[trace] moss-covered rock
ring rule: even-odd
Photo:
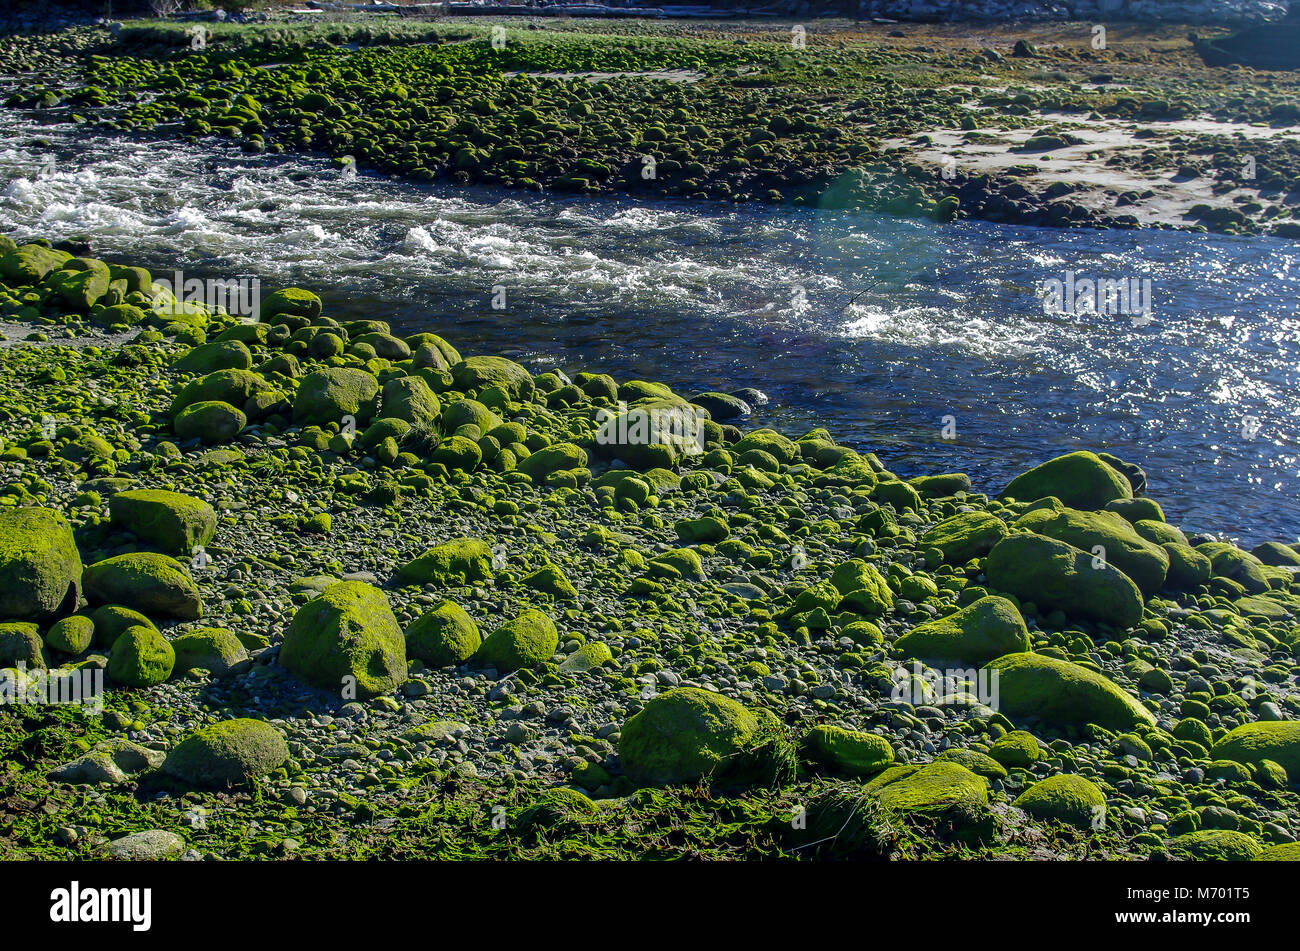
[[[921,767],[896,767],[880,774],[867,785],[866,791],[875,798],[884,812],[911,821],[920,820],[930,827],[963,840],[978,840],[987,837],[996,826],[988,807],[988,782],[956,762],[937,761]]]
[[[341,424],[345,417],[352,416],[358,426],[369,421],[374,412],[380,389],[378,381],[372,374],[364,370],[347,367],[335,367],[313,371],[302,379],[293,404],[293,414],[295,421],[308,424],[324,425],[330,423]]]
[[[157,615],[193,621],[203,615],[200,595],[186,568],[178,561],[165,555],[146,552],[136,552],[111,557],[87,567],[84,573],[85,595],[93,605],[125,605],[152,616]]]
[[[226,403],[237,409],[242,409],[254,395],[273,392],[274,388],[267,380],[250,370],[234,369],[223,369],[188,382],[173,400],[169,412],[174,419],[183,409],[196,403],[214,401]]]
[[[306,289],[291,287],[274,292],[261,302],[259,310],[259,318],[263,323],[273,324],[278,322],[275,318],[286,315],[314,320],[322,314],[322,303],[318,295]]]
[[[944,561],[952,565],[963,565],[972,559],[986,555],[994,545],[1008,534],[1007,524],[991,513],[980,511],[960,513],[944,520],[927,530],[920,539],[921,548],[937,548],[942,552]]]
[[[874,734],[851,730],[831,725],[818,725],[808,732],[803,741],[803,754],[806,759],[829,768],[852,775],[865,776],[874,775],[894,763],[894,750],[885,738]]]
[[[1249,861],[1259,858],[1262,848],[1256,840],[1239,831],[1214,829],[1191,832],[1166,841],[1166,849],[1178,858],[1206,861]]]
[[[583,793],[567,787],[558,787],[542,791],[521,813],[517,822],[521,829],[537,828],[555,828],[579,824],[596,816],[599,811],[595,803]]]
[[[1102,621],[1120,628],[1131,628],[1141,620],[1143,607],[1141,592],[1131,579],[1107,562],[1066,542],[1029,532],[1009,536],[996,544],[985,561],[985,571],[989,586],[998,591],[1013,594],[1023,601],[1032,601],[1044,610],[1060,610],[1070,617]]]
[[[205,545],[214,537],[216,529],[216,511],[205,501],[181,493],[163,490],[146,489],[117,492],[110,500],[110,519],[113,524],[134,534],[143,542],[168,554],[178,555],[192,553],[196,547]]]
[[[494,667],[499,673],[508,673],[524,668],[536,667],[550,660],[558,647],[558,632],[553,621],[545,614],[537,610],[527,609],[489,634],[482,642],[475,656],[476,661]]]
[[[162,683],[170,677],[174,669],[176,658],[171,644],[155,628],[136,626],[127,629],[115,640],[108,662],[108,674],[114,683],[130,687],[148,687]]]
[[[1042,749],[1036,737],[1025,731],[1013,730],[996,739],[989,750],[989,756],[1007,769],[1027,768],[1043,757]]]
[[[0,626],[0,668],[11,667],[21,663],[29,669],[44,669],[47,665],[44,650],[44,645],[37,624],[30,622],[2,622]]]
[[[1066,508],[1058,511],[1041,509],[1029,512],[1016,521],[1015,527],[1066,542],[1086,552],[1093,553],[1100,551],[1100,557],[1130,578],[1145,596],[1153,595],[1163,586],[1169,565],[1169,555],[1163,548],[1141,537],[1126,519],[1114,512],[1091,512]]]
[[[171,645],[175,653],[175,669],[182,672],[197,669],[206,670],[216,676],[224,676],[241,663],[249,659],[248,649],[234,634],[224,629],[206,627],[185,632],[172,640]]]
[[[1133,498],[1132,488],[1127,478],[1092,452],[1078,451],[1057,457],[1029,470],[1014,478],[1005,488],[1002,496],[1024,501],[1032,501],[1050,496],[1056,498],[1069,507],[1086,510],[1100,510],[1113,500]]]
[[[95,626],[91,617],[79,614],[66,617],[57,622],[46,632],[45,641],[48,647],[63,654],[78,655],[89,649],[94,640]]]
[[[539,450],[520,463],[518,469],[528,475],[536,481],[540,481],[553,472],[583,468],[587,466],[588,458],[586,451],[571,443],[559,443]]]
[[[383,416],[402,420],[417,428],[428,429],[433,426],[441,411],[440,400],[423,378],[413,376],[394,378],[383,385],[382,394]]]
[[[841,610],[849,610],[868,618],[878,618],[892,611],[894,603],[893,593],[884,577],[875,566],[861,559],[850,559],[836,568],[829,579],[831,584],[842,596]]]
[[[286,632],[279,657],[280,664],[312,684],[364,698],[389,693],[407,679],[405,638],[382,590],[359,581],[345,581],[331,585],[297,611]]]
[[[895,648],[905,656],[962,661],[981,664],[1006,654],[1028,651],[1031,645],[1027,627],[1016,605],[1003,597],[991,596],[977,600],[953,614],[919,625],[895,642]]]
[[[1069,774],[1050,776],[1032,785],[1013,801],[1013,805],[1026,811],[1030,816],[1041,821],[1059,821],[1082,829],[1100,828],[1105,818],[1106,802],[1104,794],[1096,784],[1081,776]]]
[[[221,787],[242,785],[267,774],[284,764],[290,754],[281,730],[259,720],[242,718],[223,721],[198,730],[175,747],[161,766],[163,771],[189,785],[207,787]]]
[[[789,747],[780,724],[771,713],[760,708],[754,711],[720,694],[697,688],[683,687],[658,695],[624,724],[619,743],[619,758],[625,774],[638,785],[692,784],[702,780],[739,784],[770,783],[785,775],[790,765]]]
[[[563,571],[554,565],[548,564],[522,578],[521,583],[532,590],[548,594],[559,600],[577,600],[579,596],[578,591],[565,575]]]
[[[492,565],[493,555],[491,547],[481,539],[460,537],[438,545],[399,568],[393,578],[398,585],[432,585],[443,587],[473,584],[493,578]]]
[[[1216,759],[1224,759],[1257,766],[1265,760],[1271,760],[1281,765],[1286,771],[1291,784],[1300,783],[1300,721],[1265,721],[1245,724],[1235,727],[1217,741],[1211,749],[1211,756]]]
[[[455,602],[444,600],[410,624],[405,631],[407,656],[421,661],[430,668],[452,666],[468,660],[480,647],[482,640],[479,628],[470,616]]]
[[[1139,701],[1101,674],[1067,661],[1032,653],[1014,653],[992,661],[987,666],[998,674],[997,687],[1001,712],[1011,717],[1032,716],[1062,724],[1081,726],[1090,722],[1113,730],[1128,730],[1140,724],[1154,725],[1154,716]]]
[[[61,514],[51,509],[31,507],[0,509],[0,618],[17,620],[28,619],[43,621],[75,610],[81,591],[83,567],[70,524]]]
[[[1166,575],[1166,587],[1178,591],[1186,591],[1193,590],[1209,581],[1213,572],[1212,564],[1209,558],[1187,544],[1171,542],[1165,542],[1162,546],[1169,558],[1169,568]]]
[[[176,415],[173,426],[176,435],[183,440],[196,439],[206,445],[214,445],[229,441],[241,432],[247,423],[247,416],[242,410],[226,402],[218,400],[204,400],[188,405]]]
[[[153,622],[146,616],[138,611],[121,605],[107,604],[94,609],[90,616],[94,624],[95,642],[100,647],[111,648],[120,634],[132,626],[154,627]]]
[[[476,356],[465,358],[450,369],[457,389],[478,391],[495,386],[500,387],[516,400],[527,401],[532,399],[535,389],[533,378],[526,368],[506,358],[493,356]]]
[[[575,651],[567,656],[560,664],[560,671],[567,674],[585,673],[599,668],[613,661],[613,653],[607,644],[598,641],[583,644]]]
[[[206,374],[229,369],[251,370],[253,364],[252,353],[242,341],[226,339],[202,344],[187,351],[172,364],[172,369],[183,373]]]

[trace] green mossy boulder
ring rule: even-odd
[[[133,626],[150,627],[155,626],[149,618],[140,612],[121,605],[109,604],[94,609],[90,615],[94,625],[95,642],[99,647],[111,649],[116,640],[124,631]]]
[[[91,616],[77,614],[63,618],[50,627],[45,636],[45,644],[54,650],[67,655],[78,655],[89,649],[94,640],[95,626]]]
[[[211,373],[187,383],[173,400],[170,409],[170,414],[174,418],[185,408],[197,403],[215,401],[226,403],[241,411],[254,395],[274,392],[274,387],[261,376],[249,370],[227,369]]]
[[[1129,730],[1140,724],[1155,725],[1154,717],[1141,702],[1101,674],[1067,661],[1032,653],[1014,653],[992,661],[987,666],[997,673],[996,687],[1000,704],[999,711],[1010,717],[1030,716],[1061,724],[1079,726],[1091,723],[1113,730]]]
[[[407,679],[405,640],[384,592],[360,581],[344,581],[331,585],[297,611],[285,634],[278,663],[308,682],[325,689],[340,691],[341,695],[367,698],[389,693]]]
[[[238,637],[225,629],[206,627],[188,631],[174,638],[171,645],[175,653],[175,670],[182,672],[197,669],[206,670],[218,677],[226,675],[238,665],[249,659],[248,650]]]
[[[837,567],[831,574],[830,583],[842,596],[841,610],[850,610],[869,619],[879,618],[893,610],[894,595],[885,578],[875,566],[861,559],[850,559]]]
[[[468,614],[455,602],[444,600],[411,623],[405,631],[407,656],[422,661],[429,668],[453,666],[468,660],[480,647],[482,639],[478,626]]]
[[[549,564],[521,578],[521,583],[532,590],[548,594],[559,600],[578,600],[579,592],[558,567]]]
[[[1007,654],[1029,651],[1031,644],[1026,623],[1014,603],[1002,597],[988,596],[977,600],[953,614],[919,625],[895,642],[895,647],[902,655],[921,658],[964,661],[981,664]]]
[[[1143,605],[1141,592],[1131,579],[1110,564],[1065,542],[1033,533],[1022,533],[1009,536],[996,544],[985,560],[985,572],[989,588],[1014,595],[1022,601],[1031,601],[1045,611],[1060,610],[1069,618],[1081,618],[1104,622],[1125,630],[1141,622]]]
[[[394,581],[399,585],[431,585],[446,587],[480,583],[492,579],[493,552],[488,543],[480,539],[460,537],[436,546],[399,568],[395,574]]]
[[[161,767],[163,772],[189,785],[203,787],[239,786],[266,775],[283,765],[289,759],[289,749],[282,732],[274,726],[259,720],[243,718],[223,721],[196,731],[176,746],[169,754]]]
[[[1243,833],[1232,830],[1213,829],[1191,832],[1174,838],[1166,842],[1166,849],[1177,858],[1204,861],[1250,861],[1259,857],[1263,847],[1254,839]]]
[[[176,415],[173,426],[176,435],[183,440],[197,439],[207,446],[229,441],[239,434],[247,423],[247,416],[243,411],[228,403],[217,400],[205,400],[188,405]]]
[[[185,567],[173,558],[157,553],[137,552],[114,556],[87,567],[83,577],[86,598],[93,605],[125,605],[150,616],[172,617],[183,620],[196,620],[202,615],[202,606],[199,592]]]
[[[894,752],[888,741],[879,735],[846,729],[831,725],[819,725],[810,730],[804,739],[802,753],[807,760],[837,771],[857,776],[872,776],[894,763]]]
[[[866,791],[875,798],[884,812],[912,821],[921,820],[928,826],[961,840],[980,840],[992,833],[996,825],[988,806],[988,784],[986,779],[952,761],[937,761],[921,767],[897,767],[880,774],[867,785]]]
[[[493,356],[476,356],[466,358],[452,366],[451,371],[455,386],[462,391],[474,390],[479,391],[491,387],[501,387],[513,400],[526,401],[532,400],[535,390],[533,378],[526,368],[506,358]]]
[[[127,629],[115,640],[108,661],[108,675],[114,683],[129,687],[149,687],[165,682],[172,674],[176,659],[173,648],[160,632],[151,627],[134,626]]]
[[[1058,511],[1042,509],[1029,512],[1015,522],[1014,527],[1066,542],[1083,551],[1091,553],[1103,552],[1100,557],[1126,575],[1147,598],[1159,591],[1164,583],[1169,564],[1169,555],[1163,548],[1141,537],[1124,517],[1114,512],[1090,512],[1066,508]]]
[[[942,521],[925,532],[919,542],[921,549],[936,548],[942,552],[945,563],[956,566],[964,565],[971,559],[987,555],[994,545],[1009,533],[1006,523],[988,512],[975,511],[960,513]]]
[[[251,352],[245,344],[236,340],[218,340],[197,346],[189,350],[172,363],[172,369],[179,372],[199,374],[206,374],[229,369],[251,370],[253,363]]]
[[[536,667],[549,661],[559,646],[558,632],[553,621],[545,614],[537,610],[527,609],[485,637],[474,657],[479,663],[493,667],[503,675],[520,669]]]
[[[572,443],[558,443],[539,450],[520,463],[518,469],[529,476],[535,481],[540,481],[553,472],[585,468],[588,463],[587,452]]]
[[[1064,505],[1077,509],[1093,511],[1103,509],[1109,502],[1133,497],[1132,488],[1127,478],[1092,452],[1078,451],[1057,457],[1015,477],[1006,487],[1001,496],[1022,501],[1033,501],[1050,496],[1059,499]]]
[[[259,320],[264,323],[273,324],[277,322],[276,318],[282,315],[287,315],[314,320],[322,314],[322,303],[319,297],[311,291],[295,287],[291,287],[274,292],[261,302],[259,310]]]
[[[382,391],[382,412],[385,417],[400,419],[420,429],[431,429],[441,413],[441,405],[437,396],[421,377],[407,376],[390,380],[384,384]]]
[[[693,784],[702,780],[731,784],[772,783],[785,776],[790,766],[791,752],[782,727],[773,714],[761,708],[752,710],[720,694],[698,688],[682,687],[657,696],[624,724],[619,741],[619,757],[624,772],[635,784],[655,786]]]
[[[1013,801],[1013,805],[1022,809],[1035,819],[1042,821],[1059,821],[1081,829],[1101,828],[1105,820],[1106,800],[1100,788],[1088,779],[1077,775],[1065,774],[1051,776],[1032,785]]]
[[[1043,757],[1042,749],[1036,737],[1025,731],[1015,730],[1005,734],[994,741],[989,750],[989,756],[1007,769],[1027,768]]]
[[[345,417],[351,416],[359,427],[369,421],[373,414],[380,390],[379,383],[375,376],[364,370],[347,367],[335,367],[313,371],[302,379],[293,404],[293,416],[295,421],[306,424],[325,425],[330,423],[341,424]]]
[[[70,524],[60,513],[52,509],[32,507],[0,509],[0,619],[44,621],[75,610],[81,593],[83,567]]]
[[[212,540],[216,531],[216,514],[211,505],[201,499],[168,490],[145,489],[117,492],[110,500],[110,519],[113,525],[133,533],[144,543],[172,555],[191,554],[196,547],[203,546]]]
[[[13,667],[20,663],[25,665],[28,669],[43,669],[47,667],[43,643],[38,626],[31,622],[2,622],[0,626],[0,668]]]
[[[1300,783],[1300,721],[1265,721],[1245,724],[1235,727],[1217,741],[1211,749],[1211,757],[1257,766],[1265,760],[1275,761],[1285,769],[1291,784]]]

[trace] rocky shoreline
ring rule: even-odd
[[[840,444],[823,428],[798,436],[745,426],[757,392],[679,394],[660,384],[458,352],[451,332],[395,337],[382,318],[337,323],[310,290],[287,287],[265,297],[252,324],[198,300],[177,300],[144,269],[0,237],[0,318],[29,339],[0,349],[0,684],[12,692],[0,711],[0,793],[15,815],[0,843],[3,858],[180,858],[935,857],[1298,858],[1300,550],[1274,541],[1249,550],[1168,524],[1136,461],[1085,451],[1045,461],[1000,487],[957,472],[900,480],[877,455]],[[21,702],[22,688],[88,675],[106,684],[101,707]]]

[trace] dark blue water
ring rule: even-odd
[[[260,275],[265,290],[295,282],[319,290],[335,317],[382,317],[404,332],[435,329],[466,352],[504,353],[534,368],[590,369],[668,382],[685,394],[755,385],[772,397],[757,419],[795,433],[823,424],[841,441],[876,452],[902,476],[963,469],[987,492],[1030,465],[1074,448],[1107,449],[1148,469],[1150,492],[1185,530],[1220,531],[1248,542],[1296,539],[1300,529],[1296,429],[1300,406],[1300,244],[1267,238],[1237,238],[1173,232],[1080,232],[967,223],[947,227],[848,213],[719,205],[559,198],[511,192],[416,186],[365,176],[347,182],[323,161],[258,159],[171,143],[134,144],[42,127],[50,146],[33,145],[33,127],[0,131],[0,212],[11,235],[91,236],[98,252],[196,276]],[[1151,281],[1152,315],[1045,313],[1038,289],[1071,271],[1078,277]],[[36,172],[53,155],[53,175]],[[943,439],[946,420],[957,438]]]

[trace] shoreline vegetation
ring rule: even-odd
[[[382,318],[336,322],[308,288],[263,294],[255,321],[175,297],[145,269],[0,236],[0,319],[26,334],[0,350],[0,776],[7,817],[0,858],[1096,858],[1295,859],[1300,856],[1300,590],[1298,546],[1271,541],[1249,550],[1168,523],[1138,461],[1086,450],[1042,461],[1001,487],[960,472],[899,479],[875,453],[853,450],[820,427],[798,436],[745,425],[760,392],[681,394],[655,382],[524,366],[499,356],[463,354],[435,328],[400,339]],[[26,688],[102,671],[102,707],[22,703]]]
[[[975,35],[963,24],[811,22],[534,21],[480,18],[421,22],[394,18],[375,22],[158,23],[138,21],[0,38],[0,73],[24,79],[10,90],[5,105],[44,122],[77,122],[91,131],[230,143],[252,154],[322,153],[334,158],[340,172],[589,195],[612,194],[843,208],[944,221],[966,218],[1055,227],[1168,227],[1300,237],[1294,182],[1300,181],[1300,105],[1295,74],[1222,63],[1226,41],[1216,34],[1193,41],[1183,26],[1115,24],[1099,36],[1088,23],[982,24]]]

